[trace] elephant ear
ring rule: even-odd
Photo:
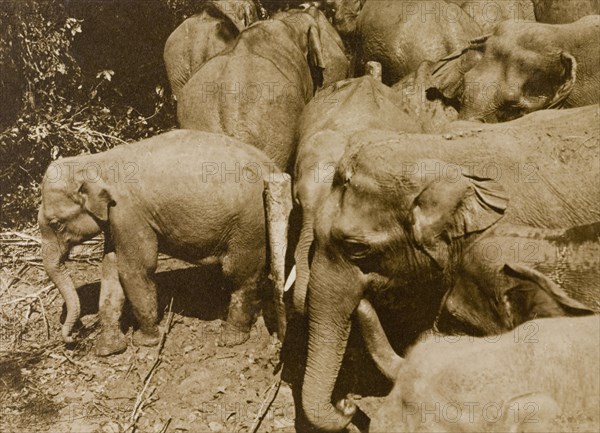
[[[504,318],[508,327],[513,328],[528,320],[544,317],[575,316],[594,314],[594,311],[577,301],[571,298],[556,284],[543,274],[531,268],[514,263],[506,263],[503,268],[504,273],[512,278],[517,283],[504,289],[501,298],[504,308]]]
[[[501,427],[497,430],[512,433],[546,432],[555,431],[554,420],[561,415],[561,408],[558,404],[548,393],[542,392],[530,392],[524,394],[516,395],[504,401],[501,420],[496,426]],[[535,416],[531,415],[535,412]]]
[[[463,81],[464,74],[473,68],[479,62],[483,55],[485,49],[485,45],[490,35],[485,35],[470,41],[469,46],[457,51],[438,61],[431,71],[431,79],[433,86],[427,89],[427,94],[431,95],[438,93],[447,99],[451,99],[460,98],[464,90]]]
[[[308,50],[307,57],[315,90],[323,85],[323,72],[325,69],[325,65],[319,30],[317,26],[311,25],[308,31]]]
[[[358,22],[358,17],[366,0],[327,0],[327,7],[335,9],[333,22],[334,26],[342,37],[349,36],[355,33]]]
[[[417,246],[421,248],[442,268],[446,268],[449,263],[450,257],[449,247],[454,240],[485,230],[497,222],[503,215],[508,205],[508,196],[502,186],[492,179],[482,178],[462,174],[458,182],[447,179],[436,181],[428,185],[416,198],[412,205],[410,219],[413,239]]]
[[[92,182],[88,181],[84,181],[78,189],[78,193],[82,201],[82,205],[85,210],[92,215],[99,221],[104,222],[108,221],[109,207],[113,206],[116,204],[103,181],[99,180]]]
[[[561,108],[575,86],[577,78],[577,60],[570,54],[563,51],[560,55],[560,59],[563,70],[562,79],[563,81],[557,90],[553,98],[548,107],[549,109],[556,108]]]

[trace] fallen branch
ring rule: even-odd
[[[270,386],[267,391],[265,398],[255,418],[252,426],[249,433],[256,433],[277,395],[281,385],[281,369],[274,382]]]
[[[143,398],[143,397],[154,374],[161,362],[161,354],[166,340],[166,336],[170,331],[173,319],[172,306],[173,302],[173,298],[172,298],[169,306],[166,326],[161,334],[161,338],[156,353],[156,357],[155,361],[146,375],[144,379],[144,384],[142,390],[138,393],[130,419],[130,425],[124,430],[127,431],[130,429],[134,432],[136,428],[137,421],[141,415],[141,410],[146,402],[151,398],[156,388],[155,386],[150,392],[147,398]]]
[[[172,418],[170,416],[167,421],[165,423],[161,429],[159,433],[165,433],[167,430],[171,422]]]
[[[11,286],[15,283],[20,280],[22,276],[29,267],[30,266],[26,263],[20,267],[16,274],[16,276],[11,278],[6,287],[6,290],[10,289]]]
[[[27,235],[27,234],[14,231],[8,231],[0,234],[2,236],[6,235],[9,236],[15,236],[24,239],[32,241],[38,244],[42,244],[40,239],[33,236]],[[1,239],[0,242],[6,240],[10,241],[10,239]]]
[[[22,297],[0,303],[0,307],[1,306],[18,303],[32,298],[37,298],[39,299],[42,294],[56,287],[53,283],[52,283],[42,289],[34,294],[26,295]]]

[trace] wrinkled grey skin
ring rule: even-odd
[[[258,312],[258,283],[263,277],[266,260],[265,217],[263,207],[263,178],[269,176],[273,166],[266,155],[254,148],[231,138],[205,132],[176,130],[136,143],[123,145],[102,153],[61,159],[49,166],[42,184],[42,202],[38,217],[41,234],[44,267],[64,298],[67,306],[67,316],[62,329],[63,340],[73,342],[71,331],[80,314],[79,299],[64,263],[72,247],[102,232],[105,237],[105,253],[102,268],[101,292],[99,308],[102,332],[96,344],[96,353],[104,356],[124,350],[128,344],[120,328],[121,312],[126,295],[140,327],[134,334],[134,343],[141,345],[155,345],[158,341],[156,288],[153,279],[159,251],[195,264],[209,263],[220,264],[224,275],[233,290],[222,344],[231,345],[245,341]],[[237,163],[239,167],[237,175],[231,172]],[[222,171],[224,167],[231,171],[225,177]]]
[[[181,127],[223,133],[235,137],[264,151],[283,170],[291,169],[297,133],[297,122],[303,108],[319,87],[346,78],[348,65],[340,38],[321,12],[313,6],[305,10],[294,10],[278,14],[276,19],[258,22],[241,33],[235,45],[228,51],[211,59],[202,66],[185,86],[178,104],[178,120]]]
[[[592,311],[600,313],[600,222],[589,225],[575,227],[565,230],[547,230],[501,225],[487,232],[468,247],[456,272],[458,276],[444,298],[436,322],[437,329],[444,334],[494,335],[505,332],[530,319],[566,315],[575,315]]]
[[[408,108],[421,125],[424,133],[439,133],[446,130],[450,126],[451,122],[456,121],[458,117],[458,111],[450,104],[454,101],[445,101],[436,93],[428,97],[428,89],[431,89],[434,84],[432,80],[431,74],[436,65],[435,62],[425,61],[414,71],[392,86],[393,89],[397,92],[403,106]]]
[[[600,384],[596,378],[600,363],[600,315],[576,318],[547,318],[525,323],[511,332],[492,337],[481,338],[432,335],[424,338],[412,348],[404,359],[395,354],[382,328],[376,313],[368,301],[362,300],[356,315],[368,349],[379,368],[396,384],[373,418],[369,428],[370,433],[411,432],[531,432],[596,431],[600,428],[599,404]]]
[[[597,106],[565,111],[563,119],[549,124],[553,134],[544,131],[545,121],[533,126],[523,118],[508,129],[484,128],[478,132],[465,132],[460,140],[434,135],[400,135],[381,131],[378,141],[359,138],[348,146],[337,167],[331,191],[315,214],[315,248],[312,260],[307,298],[309,329],[308,356],[302,395],[304,412],[311,424],[325,431],[338,431],[348,424],[352,415],[351,404],[342,403],[343,412],[332,406],[330,401],[350,333],[350,316],[365,295],[372,300],[386,328],[403,330],[393,343],[398,351],[404,350],[422,332],[432,326],[447,285],[447,275],[471,238],[492,226],[502,218],[507,223],[537,227],[561,228],[599,221],[600,207],[589,191],[595,191],[600,170],[600,159],[596,142],[588,148],[561,138],[583,132],[574,130],[569,117],[587,120],[589,136],[598,135]],[[434,219],[420,219],[413,212],[419,196],[434,181],[443,177],[452,180],[442,206],[452,212],[441,213]],[[486,167],[491,160],[498,171],[492,173]],[[516,166],[525,170],[514,176]],[[564,159],[563,150],[571,156]]]
[[[250,0],[218,0],[210,2],[206,2],[199,12],[183,21],[171,34],[165,44],[163,57],[172,92],[176,99],[179,99],[182,88],[204,62],[231,46],[241,31],[248,26],[258,20],[255,4]]]
[[[533,5],[531,0],[485,0],[481,1],[465,0],[447,0],[457,5],[478,24],[483,35],[493,31],[499,23],[506,20],[517,21],[535,21]],[[447,13],[449,18],[454,16],[454,14]]]
[[[600,61],[600,55],[594,44],[588,42],[600,39],[600,15],[586,17],[572,24],[555,25],[506,21],[498,26],[493,34],[475,39],[465,48],[441,60],[433,75],[435,86],[447,99],[457,99],[460,103],[459,119],[478,120],[486,122],[501,122],[514,119],[534,111],[550,108],[567,108],[596,104],[600,99],[600,72],[597,66]]]
[[[343,153],[351,137],[372,129],[417,133],[422,132],[423,128],[403,106],[401,101],[393,91],[375,78],[369,75],[338,82],[319,91],[304,109],[299,127],[300,133],[295,163],[293,193],[295,202],[302,210],[302,228],[295,254],[297,276],[294,286],[294,309],[304,314],[306,289],[309,277],[309,253],[313,240],[314,216],[316,210],[328,194],[332,183],[336,165]]]
[[[478,25],[456,5],[449,4],[443,0],[427,1],[383,0],[371,1],[365,0],[331,0],[327,3],[335,9],[334,24],[342,37],[348,42],[356,56],[354,76],[364,74],[363,65],[369,61],[376,61],[382,64],[384,84],[393,85],[414,70],[425,60],[436,61],[464,45],[464,41],[477,37],[481,32]],[[444,19],[447,8],[458,11],[456,19]],[[427,15],[426,11],[438,11]]]
[[[571,0],[567,1],[561,0],[532,0],[536,21],[543,23],[555,24],[572,23],[585,16],[600,14],[600,0]]]

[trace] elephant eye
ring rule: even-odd
[[[350,239],[343,239],[343,248],[347,255],[352,259],[363,259],[368,256],[371,249],[369,245],[363,242],[358,241]]]

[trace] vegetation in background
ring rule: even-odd
[[[39,201],[39,183],[48,164],[57,157],[102,151],[124,142],[135,141],[176,127],[175,104],[171,96],[162,56],[165,42],[171,32],[187,17],[199,10],[205,0],[0,0],[0,228],[17,228],[34,223]],[[263,15],[301,0],[255,0]]]
[[[33,223],[39,201],[39,183],[48,164],[58,157],[105,150],[125,141],[133,141],[173,128],[175,124],[174,108],[162,59],[162,51],[166,38],[185,16],[191,14],[199,2],[179,0],[107,1],[20,0],[0,2],[0,171],[1,226],[14,228]]]

